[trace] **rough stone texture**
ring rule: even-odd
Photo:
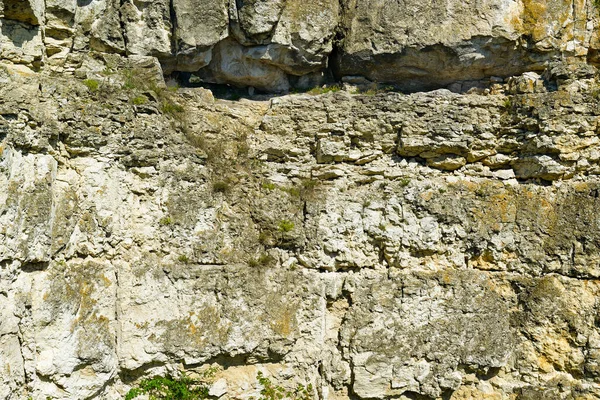
[[[406,89],[441,86],[462,80],[476,80],[491,76],[509,76],[532,70],[543,70],[546,61],[560,57],[584,58],[597,47],[596,32],[590,28],[596,21],[598,12],[591,3],[584,0],[551,2],[531,0],[501,2],[496,0],[473,1],[393,2],[382,0],[350,0],[345,3],[343,25],[345,34],[335,64],[339,75],[363,75],[372,80],[395,83]]]
[[[36,68],[47,66],[53,71],[70,72],[77,68],[82,56],[91,51],[158,57],[166,74],[177,72],[193,73],[205,82],[246,86],[269,92],[287,92],[291,87],[300,88],[321,85],[334,75],[338,79],[360,79],[393,85],[404,90],[418,90],[447,87],[454,91],[465,91],[474,86],[486,86],[502,78],[543,70],[549,61],[566,60],[599,65],[598,9],[592,0],[557,1],[527,0],[510,1],[492,0],[399,1],[379,0],[182,0],[165,1],[109,0],[78,1],[73,0],[3,0],[0,4],[0,55],[2,59]]]
[[[597,82],[594,69],[585,64],[554,63],[541,75],[527,73],[470,94],[456,94],[447,90],[410,94],[342,91],[323,95],[300,94],[268,99],[216,100],[208,89],[165,90],[157,59],[141,56],[126,58],[104,55],[79,58],[75,76],[98,81],[98,87],[74,77],[36,73],[21,64],[1,64],[0,78],[0,399],[119,399],[143,377],[184,372],[194,375],[210,365],[218,369],[209,393],[225,400],[259,395],[258,371],[288,387],[311,382],[318,398],[545,399],[592,399],[600,397],[600,332],[598,325],[600,222]],[[271,22],[267,13],[260,21],[247,10],[244,24],[256,24],[253,40],[259,41]],[[265,5],[248,2],[254,11]]]

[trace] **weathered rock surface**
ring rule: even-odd
[[[396,83],[407,89],[427,87],[438,87],[458,81],[479,80],[486,77],[515,75],[532,70],[543,70],[546,61],[562,57],[584,58],[597,49],[597,30],[589,28],[597,21],[598,12],[590,1],[520,1],[502,2],[494,0],[475,1],[391,2],[380,0],[351,0],[346,3],[343,24],[345,33],[335,64],[339,75],[363,75],[372,80]]]
[[[143,377],[185,371],[191,375],[211,366],[218,368],[210,394],[223,399],[258,396],[258,371],[289,387],[310,382],[318,398],[591,399],[600,397],[600,332],[598,325],[600,222],[597,82],[594,69],[585,64],[552,64],[545,73],[516,76],[483,92],[458,95],[447,90],[410,94],[343,91],[315,96],[309,94],[239,101],[215,100],[207,89],[165,90],[156,58],[103,55],[82,57],[74,74],[88,80],[34,73],[24,65],[2,64],[0,78],[0,398],[119,399]],[[241,26],[255,26],[246,40],[262,44],[277,12],[258,14],[266,5],[258,1],[245,3],[247,10],[238,13]],[[138,15],[142,32],[157,17],[160,3],[152,3],[155,8]]]
[[[268,92],[285,92],[291,87],[304,88],[321,84],[333,73],[339,79],[361,77],[375,82],[392,84],[404,90],[420,90],[450,86],[457,90],[489,84],[492,80],[533,71],[543,71],[549,61],[566,60],[599,64],[598,9],[593,0],[559,1],[523,0],[514,1],[484,0],[423,2],[415,0],[392,2],[385,0],[182,0],[137,1],[99,0],[90,1],[56,0],[42,2],[38,0],[3,0],[0,4],[0,55],[3,59],[37,68],[47,64],[57,71],[71,71],[78,66],[82,55],[90,51],[158,57],[166,74],[179,71],[198,75],[204,82],[254,87]]]

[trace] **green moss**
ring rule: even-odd
[[[313,95],[319,95],[329,93],[339,92],[341,90],[341,86],[339,85],[332,85],[328,86],[316,87],[308,91],[307,93]]]
[[[94,79],[87,79],[83,81],[84,85],[92,92],[97,92],[99,88],[99,81],[98,81]]]
[[[159,220],[159,224],[162,226],[168,226],[173,224],[171,217],[167,216],[165,217],[164,217]]]
[[[315,190],[319,183],[319,181],[310,179],[304,179],[297,185],[285,188],[284,191],[288,193],[291,197],[296,197],[302,200],[307,200],[311,198],[314,194]]]
[[[286,220],[280,220],[278,224],[278,230],[285,233],[290,232],[294,229],[295,225],[292,221]]]
[[[266,190],[271,191],[275,190],[277,186],[273,183],[269,182],[263,182],[262,184],[262,188]]]
[[[131,99],[132,104],[137,105],[142,105],[147,103],[148,101],[147,97],[143,95],[139,95],[134,97]]]
[[[399,181],[400,187],[405,187],[409,185],[411,181],[409,178],[404,178]]]

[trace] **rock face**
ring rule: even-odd
[[[596,1],[561,1],[207,0],[0,0],[0,399],[122,399],[146,377],[186,375],[206,380],[210,399],[248,399],[262,396],[258,373],[290,390],[306,384],[309,399],[600,399],[600,127],[597,10]],[[229,101],[201,87],[174,87],[169,79],[188,74],[207,83],[248,87],[249,98]],[[286,96],[252,95],[255,91],[282,92],[321,84],[335,78],[341,85]]]
[[[266,100],[216,101],[209,90],[186,88],[174,92],[163,88],[160,65],[153,57],[85,56],[73,74],[87,79],[35,73],[21,64],[3,64],[0,70],[0,361],[0,398],[120,399],[144,377],[185,372],[192,375],[214,367],[211,396],[228,399],[259,395],[258,371],[287,387],[312,383],[314,398],[562,399],[599,398],[600,331],[598,325],[600,222],[597,84],[594,69],[586,64],[553,64],[541,75],[530,72],[478,93],[455,94],[447,90],[411,94],[340,91],[323,95],[294,95]],[[275,19],[256,1],[238,13],[241,25],[255,26],[247,41],[261,42]],[[154,5],[140,19],[160,16],[160,3]]]
[[[491,77],[508,77],[530,71],[543,71],[548,61],[568,59],[598,63],[598,9],[593,0],[560,1],[524,0],[513,1],[483,0],[425,2],[413,0],[391,2],[387,0],[211,0],[134,1],[102,0],[85,1],[57,0],[43,2],[36,0],[3,0],[0,4],[1,16],[0,49],[2,58],[37,68],[45,64],[58,71],[72,71],[87,51],[158,57],[166,74],[178,72],[194,73],[204,82],[254,87],[268,92],[287,92],[291,87],[304,88],[321,84],[333,74],[338,79],[361,76],[375,82],[394,85],[404,90],[417,90],[446,87],[461,81],[471,85],[486,85]]]
[[[405,89],[419,89],[425,87],[438,87],[458,81],[480,80],[492,76],[516,75],[526,71],[543,70],[546,61],[562,57],[584,58],[597,47],[596,30],[590,28],[596,21],[598,13],[590,1],[507,1],[488,0],[480,1],[392,2],[380,0],[349,0],[345,9],[343,26],[346,33],[335,61],[339,75],[363,75],[374,81],[398,83]]]

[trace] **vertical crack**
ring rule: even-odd
[[[114,0],[116,1],[112,4],[118,5],[118,13],[119,23],[123,39],[124,48],[125,50],[125,54],[128,55],[129,53],[128,48],[129,50],[129,45],[128,38],[126,30],[126,25],[124,19],[125,18],[122,11],[122,8],[127,1],[128,0],[121,0],[118,4],[117,1],[119,0]]]

